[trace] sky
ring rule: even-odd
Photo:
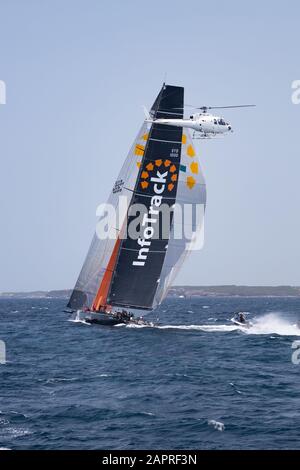
[[[208,197],[205,224],[205,245],[202,251],[193,253],[178,276],[176,284],[208,285],[227,284],[269,285],[300,284],[300,219],[299,215],[300,195],[299,125],[300,107],[292,103],[292,81],[300,79],[299,50],[300,3],[295,1],[281,2],[202,1],[154,0],[148,2],[129,0],[43,0],[0,0],[0,79],[6,83],[6,104],[0,104],[0,200],[1,222],[0,265],[0,291],[20,291],[71,288],[76,281],[96,225],[96,206],[106,200],[130,146],[144,118],[142,105],[151,106],[165,78],[168,84],[185,86],[185,102],[197,105],[223,105],[255,103],[257,108],[224,111],[221,115],[232,123],[235,132],[226,138],[196,143],[207,184]]]

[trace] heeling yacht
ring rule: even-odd
[[[126,198],[128,210],[124,212],[115,225],[109,227],[110,236],[104,238],[95,233],[86,258],[67,306],[68,310],[78,319],[103,325],[114,325],[122,323],[132,323],[151,325],[143,319],[143,315],[157,308],[166,296],[168,290],[187,255],[202,234],[206,193],[205,182],[191,137],[188,129],[156,123],[155,119],[173,118],[182,120],[184,107],[184,88],[164,84],[161,89],[149,113],[151,120],[146,119],[136,137],[111,192],[108,203],[118,210],[120,203],[120,195]],[[172,209],[176,206],[183,209],[186,204],[193,210],[200,206],[204,209],[193,225],[192,236],[186,236],[185,225],[191,225],[191,221],[182,217],[177,220]],[[131,210],[137,204],[142,204],[145,208],[144,218],[140,223],[140,233],[138,237],[131,237],[128,228],[136,216]],[[154,234],[162,206],[171,209],[167,227]],[[180,238],[174,235],[179,226],[182,230]]]

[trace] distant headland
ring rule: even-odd
[[[217,286],[175,286],[169,289],[168,297],[178,298],[179,297],[232,297],[300,297],[300,286],[253,286],[231,285],[219,285]],[[69,288],[64,290],[37,291],[27,292],[4,292],[0,293],[0,298],[29,298],[68,299],[72,291]]]

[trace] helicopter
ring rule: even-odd
[[[201,111],[190,115],[189,119],[185,118],[181,119],[172,118],[168,119],[162,118],[153,118],[145,109],[146,118],[146,122],[166,125],[186,128],[190,128],[194,131],[192,135],[193,139],[207,139],[226,136],[225,135],[233,132],[232,125],[219,116],[216,116],[207,112],[208,110],[219,109],[253,107],[257,105],[253,105],[219,106],[209,106],[195,107],[187,104],[186,107],[190,107]],[[180,108],[174,108],[174,114],[176,114],[175,110]]]

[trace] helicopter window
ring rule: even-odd
[[[217,120],[215,118],[214,123],[216,126],[217,124]]]
[[[222,119],[220,119],[219,122],[220,125],[225,125],[225,121]]]

